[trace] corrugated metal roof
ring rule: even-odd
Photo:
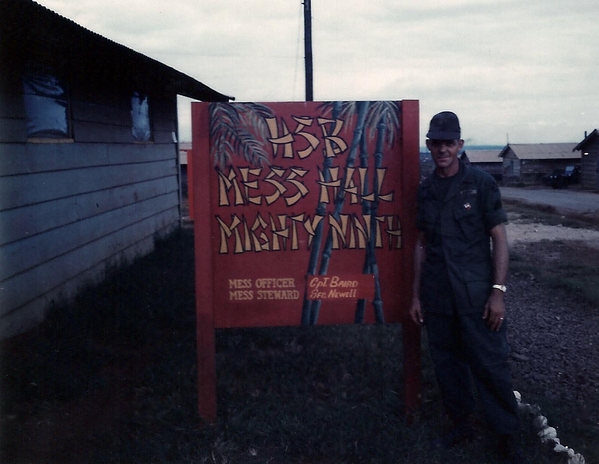
[[[522,160],[564,159],[575,159],[580,157],[580,155],[572,152],[577,143],[544,143],[540,144],[508,144],[501,151],[499,156],[503,156],[510,148],[518,158]]]
[[[499,157],[500,149],[490,150],[469,150],[465,150],[467,156],[471,163],[502,163],[502,159]]]
[[[50,65],[69,73],[77,73],[83,70],[98,69],[98,73],[116,79],[127,79],[144,80],[148,86],[158,85],[172,92],[203,101],[228,101],[234,99],[209,87],[197,80],[171,67],[89,30],[31,0],[0,0],[0,51],[4,66],[14,63],[34,62],[44,65]]]

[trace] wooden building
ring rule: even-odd
[[[24,331],[41,321],[51,302],[71,297],[84,284],[100,280],[109,266],[152,251],[156,237],[167,234],[179,226],[181,201],[178,155],[177,94],[204,101],[229,101],[229,97],[172,68],[88,30],[30,0],[0,0],[0,53],[2,65],[0,88],[0,337],[4,338]]]
[[[464,151],[460,157],[464,161],[486,172],[495,178],[499,183],[502,179],[503,174],[502,161],[500,157],[499,158],[500,149],[469,149]]]
[[[574,151],[581,151],[581,188],[587,190],[599,190],[599,131],[595,128],[588,136],[585,132],[585,138],[574,149]]]
[[[504,147],[499,154],[503,161],[503,179],[504,183],[518,182],[529,183],[540,183],[543,177],[550,173],[555,169],[562,169],[569,165],[580,166],[580,156],[573,152],[576,143],[549,143],[547,144],[509,144]]]

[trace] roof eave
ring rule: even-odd
[[[572,151],[575,151],[582,150],[584,146],[588,143],[594,138],[599,137],[599,131],[598,129],[594,129],[588,136],[575,147],[574,147]]]
[[[58,64],[71,72],[76,72],[79,67],[88,65],[103,68],[99,63],[117,63],[122,67],[118,73],[121,79],[133,76],[150,86],[157,84],[164,86],[171,92],[204,101],[229,101],[235,99],[209,87],[201,82],[167,65],[90,30],[31,0],[3,0],[0,4],[0,16],[4,17],[0,25],[0,48],[10,56],[9,62],[14,61],[23,62],[31,57],[31,53],[22,53],[27,50],[36,52],[43,61]],[[99,59],[98,53],[107,59]],[[108,69],[108,73],[118,74]]]

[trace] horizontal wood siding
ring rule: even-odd
[[[134,245],[139,241],[154,237],[161,230],[170,228],[178,219],[178,213],[177,208],[171,208],[160,213],[130,224],[122,229],[115,230],[92,241],[84,243],[66,253],[57,255],[51,259],[47,259],[42,263],[26,272],[22,272],[2,281],[3,290],[0,294],[0,316],[12,312],[9,308],[16,308],[20,307],[71,279],[75,278],[100,262],[107,266],[116,263],[114,259],[120,255],[122,251]],[[85,236],[79,239],[85,242]],[[98,256],[102,256],[103,260],[98,260]]]
[[[0,246],[20,240],[24,237],[30,237],[105,213],[114,209],[121,208],[166,194],[176,192],[171,178],[165,177],[160,179],[154,179],[107,190],[92,192],[74,197],[61,198],[53,201],[30,205],[0,212],[0,224],[8,226],[4,227],[0,226]]]
[[[103,277],[107,267],[153,250],[155,236],[167,234],[180,224],[180,201],[177,145],[173,142],[173,134],[176,130],[176,96],[150,96],[153,133],[153,140],[148,143],[135,143],[132,134],[130,108],[130,91],[121,89],[87,90],[82,83],[71,83],[72,94],[78,98],[70,102],[71,121],[74,139],[69,143],[27,143],[25,115],[21,96],[15,95],[15,89],[0,88],[0,103],[6,103],[0,114],[0,275],[0,337],[10,336],[25,330],[42,319],[51,301],[69,298],[83,285]]]
[[[52,229],[43,233],[28,237],[0,248],[0,262],[4,263],[0,270],[0,282],[9,278],[13,275],[25,272],[49,260],[99,239],[114,232],[116,223],[123,228],[139,222],[155,215],[155,211],[176,210],[178,206],[178,195],[175,191],[135,203],[81,220],[74,221],[64,226]],[[2,310],[0,305],[0,316]]]
[[[93,103],[76,101],[71,104],[71,111],[74,120],[82,122],[86,121],[88,122],[97,123],[114,126],[121,126],[131,128],[131,107],[114,107],[99,103]]]
[[[176,223],[166,216],[162,222],[156,219],[122,230],[114,234],[112,243],[107,243],[108,238],[94,243],[95,246],[77,250],[77,252],[46,263],[27,275],[22,274],[4,283],[15,289],[22,288],[21,292],[12,291],[6,297],[0,292],[0,307],[4,308],[11,304],[17,304],[19,299],[25,302],[14,310],[0,317],[0,339],[25,331],[43,320],[48,307],[53,303],[66,301],[86,284],[100,281],[111,267],[127,262],[153,251],[156,236],[165,236],[174,230]],[[107,249],[124,247],[117,253],[105,257],[101,262],[95,258]],[[133,233],[145,230],[156,229],[154,234],[147,236]],[[35,288],[44,288],[47,290],[40,294],[30,291]],[[129,247],[124,246],[132,238],[138,238]],[[69,275],[73,276],[67,280],[62,280]],[[159,228],[168,222],[169,225]],[[53,278],[59,275],[61,279]]]
[[[582,147],[581,152],[581,187],[586,190],[599,190],[599,139],[595,137]]]
[[[594,147],[593,151],[588,151],[589,154],[582,157],[581,170],[581,185],[584,190],[599,190],[599,147]]]
[[[27,140],[27,136],[26,125],[25,119],[18,119],[0,118],[0,143],[23,142]]]
[[[521,161],[521,167],[522,165],[521,174],[524,175],[528,175],[539,176],[548,175],[556,169],[565,169],[567,166],[578,165],[578,160],[566,159],[548,159],[544,160],[529,160]]]
[[[9,83],[2,81],[2,85],[0,85],[0,143],[19,142],[23,142],[27,140],[26,123],[26,115],[23,97],[11,90],[16,85],[13,83]]]
[[[95,191],[117,188],[135,183],[135,182],[161,178],[165,176],[176,176],[176,165],[173,159],[143,164],[139,163],[127,165],[94,167],[65,171],[47,172],[7,177],[3,179],[0,185],[0,211],[73,196]],[[176,187],[176,177],[172,180]]]

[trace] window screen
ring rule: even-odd
[[[28,73],[23,78],[24,99],[27,118],[27,131],[28,137],[64,138],[70,137],[70,132],[68,114],[68,101],[63,83],[53,75],[44,73]]]
[[[134,92],[131,100],[132,108],[131,112],[132,116],[132,132],[135,141],[147,141],[151,140],[151,130],[150,123],[148,99],[146,95],[143,95],[137,92]]]

